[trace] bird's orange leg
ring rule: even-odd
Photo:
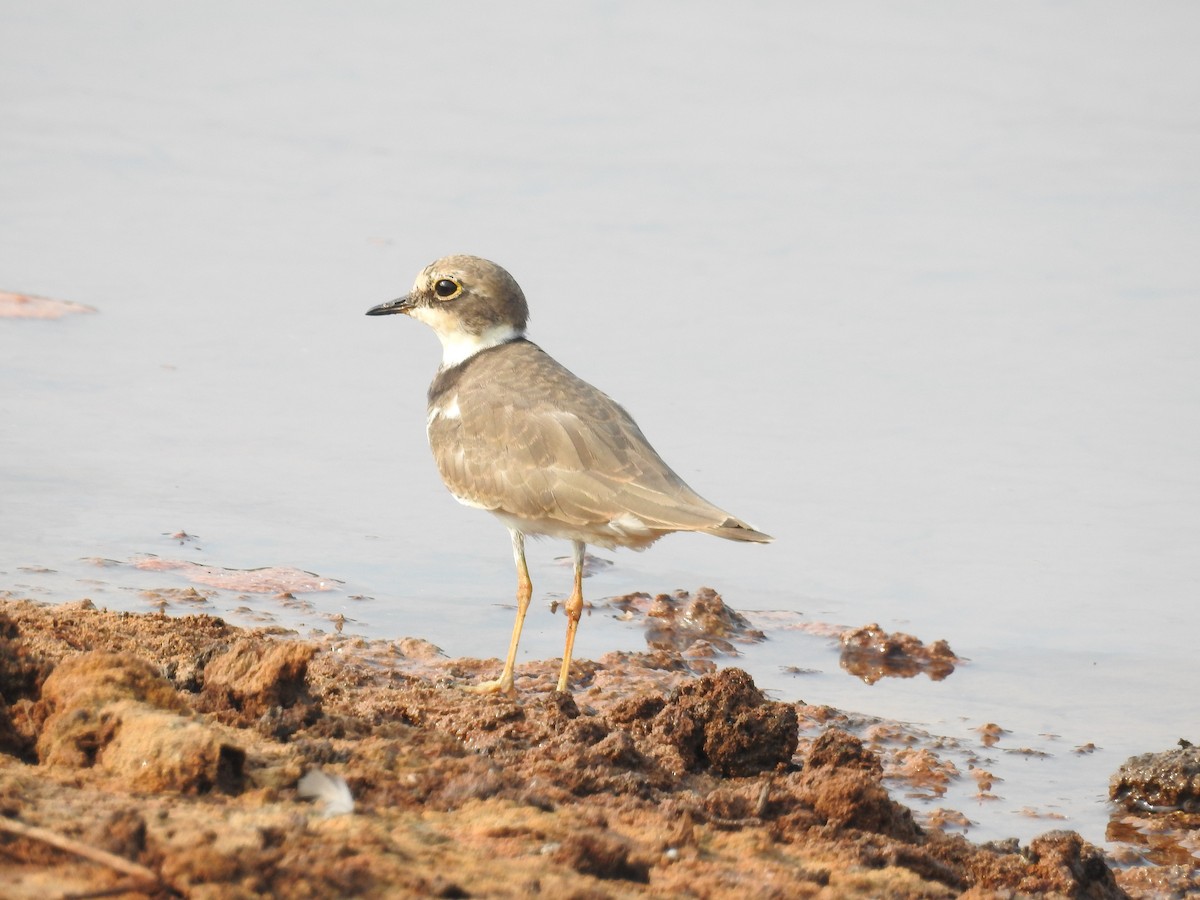
[[[572,593],[565,605],[565,611],[568,619],[566,640],[561,671],[557,687],[557,691],[567,691],[569,672],[575,638],[583,607],[582,585],[585,544],[576,540],[573,544],[574,568],[574,585]]]
[[[524,536],[520,531],[510,530],[518,580],[516,599],[517,603],[517,611],[508,652],[500,679],[483,682],[469,689],[481,693],[492,693],[501,692],[511,695],[516,695],[513,673],[517,651],[525,617],[529,606],[532,594],[532,587],[524,552]]]

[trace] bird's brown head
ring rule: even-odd
[[[481,350],[523,335],[528,319],[528,307],[521,288],[509,273],[497,264],[481,258],[467,255],[451,255],[433,262],[419,274],[410,293],[398,299],[377,305],[367,311],[367,315],[406,314],[430,326],[442,341],[444,353],[443,366],[453,365]]]

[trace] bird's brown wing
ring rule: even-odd
[[[744,531],[748,540],[767,538],[697,495],[655,452],[631,417],[613,400],[575,376],[534,345],[523,340],[484,351],[467,361],[436,399],[431,391],[430,441],[441,473],[451,491],[466,503],[532,520],[550,519],[568,526],[596,526],[630,514],[654,531],[701,530],[728,537],[727,530]],[[450,408],[452,401],[458,417],[433,414],[438,404]]]

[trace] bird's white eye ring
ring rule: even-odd
[[[434,283],[434,293],[439,299],[448,300],[458,295],[462,289],[461,285],[455,280],[443,278]]]

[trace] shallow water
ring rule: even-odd
[[[1063,824],[1102,841],[1107,777],[1128,755],[1195,738],[1194,639],[1200,620],[1200,169],[1200,11],[1184,3],[1146,10],[1035,2],[999,11],[938,2],[914,12],[879,3],[727,9],[602,3],[574,7],[280,3],[172,8],[144,1],[0,7],[6,52],[0,62],[0,288],[91,304],[99,312],[52,321],[0,320],[0,588],[49,600],[89,597],[113,608],[152,609],[142,590],[188,586],[181,577],[127,566],[144,553],[231,568],[291,566],[341,583],[294,606],[226,591],[210,598],[221,615],[327,629],[336,615],[369,636],[423,635],[452,654],[499,655],[510,628],[511,558],[503,529],[445,494],[424,446],[424,391],[439,358],[435,338],[413,321],[365,318],[366,308],[405,291],[423,264],[450,251],[483,254],[510,268],[531,299],[533,339],[630,408],[661,452],[699,492],[777,537],[767,548],[679,535],[640,555],[622,551],[586,584],[593,597],[712,584],[732,606],[943,638],[971,662],[939,684],[923,678],[866,685],[840,671],[831,640],[781,630],[741,660],[774,693],[895,718],[978,744],[974,728],[991,720],[1012,732],[995,750],[999,801],[980,808],[959,797],[975,837],[1030,836]],[[541,608],[570,587],[561,544],[530,547],[537,598],[521,657],[557,656],[563,622]],[[580,629],[579,656],[642,643],[633,627],[593,614]],[[1046,749],[1048,758],[1004,756],[1004,746]],[[1018,814],[1023,807],[1066,815],[1066,822]]]

